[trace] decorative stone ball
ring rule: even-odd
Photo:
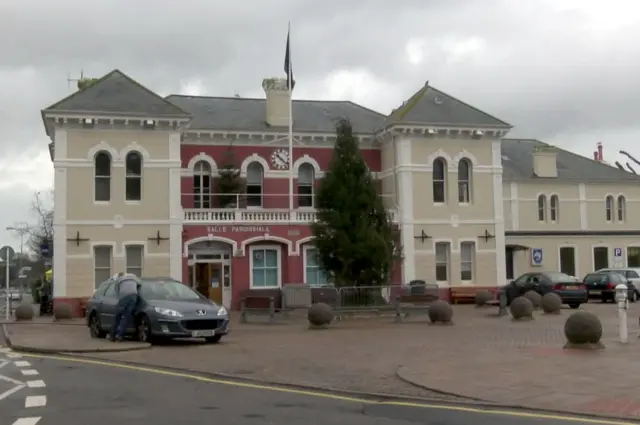
[[[532,318],[533,316],[533,305],[529,299],[523,296],[519,296],[512,301],[510,305],[510,311],[513,318],[517,320]]]
[[[315,303],[311,305],[308,311],[308,320],[311,325],[316,326],[327,326],[333,321],[334,317],[332,307],[325,303]]]
[[[428,311],[428,315],[431,323],[451,323],[452,318],[453,314],[452,306],[445,301],[441,300],[437,300],[430,305]]]
[[[71,305],[66,303],[56,303],[53,310],[53,315],[56,320],[61,320],[72,319],[73,315],[73,310]]]
[[[489,291],[484,290],[480,290],[476,292],[475,301],[475,305],[479,307],[484,306],[488,303],[493,299],[493,294]]]
[[[560,314],[562,306],[562,302],[561,298],[557,293],[549,292],[542,297],[541,305],[544,313],[551,314]]]
[[[541,306],[542,300],[542,296],[538,293],[536,291],[530,290],[523,295],[532,303],[534,309],[539,309]]]
[[[33,307],[31,305],[25,304],[20,304],[16,309],[14,313],[17,321],[23,321],[32,320],[34,315]]]
[[[596,315],[587,311],[579,311],[574,313],[565,321],[564,332],[567,339],[570,344],[599,344],[603,331],[602,323]]]

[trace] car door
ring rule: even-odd
[[[95,311],[95,312],[100,318],[100,313],[103,297],[104,299],[104,294],[106,290],[110,283],[109,281],[104,281],[106,282],[101,283],[89,300],[87,306],[88,312],[87,310],[88,315]]]
[[[552,291],[553,285],[551,281],[545,274],[541,273],[537,273],[532,277],[532,281],[533,290],[537,292],[538,294],[543,295],[547,293]]]
[[[632,283],[636,291],[636,292],[640,292],[640,275],[634,270],[627,270],[625,273],[625,277]]]
[[[116,283],[112,281],[107,288],[102,299],[100,310],[100,323],[104,331],[109,331],[112,329],[115,318],[117,307],[118,300],[116,288]]]

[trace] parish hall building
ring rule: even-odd
[[[77,305],[92,294],[97,284],[121,270],[147,276],[166,276],[181,280],[229,308],[238,308],[240,294],[248,289],[279,288],[290,283],[327,284],[317,263],[309,224],[315,219],[314,192],[328,165],[335,139],[335,125],[340,118],[350,119],[359,140],[362,155],[379,183],[380,193],[400,229],[404,258],[393,283],[404,283],[417,279],[438,283],[445,297],[449,287],[495,288],[523,272],[539,269],[560,270],[577,277],[604,266],[640,266],[640,177],[602,162],[602,150],[589,159],[535,140],[507,139],[511,125],[426,84],[388,116],[349,101],[293,100],[293,158],[288,156],[289,96],[285,79],[271,78],[263,80],[265,99],[173,95],[163,98],[117,69],[83,89],[41,111],[55,167],[54,251],[54,299]],[[233,158],[244,183],[240,194],[216,193],[218,173],[228,158]],[[289,202],[289,163],[294,170],[294,207]]]

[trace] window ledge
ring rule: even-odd
[[[468,207],[472,205],[470,202],[459,202],[459,204],[457,205],[464,207]]]
[[[107,206],[111,204],[111,202],[109,201],[93,201],[94,205],[99,206]]]
[[[442,207],[446,206],[446,203],[444,202],[434,202],[433,205],[437,207]]]
[[[127,201],[126,199],[125,204],[126,205],[141,205],[142,201],[141,200],[139,201]]]

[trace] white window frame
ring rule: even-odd
[[[304,283],[310,285],[307,281],[307,263],[309,256],[309,251],[318,249],[312,244],[308,244],[303,246],[303,279]],[[327,280],[324,284],[318,285],[314,285],[311,287],[320,287],[332,284]],[[317,267],[317,273],[322,274],[321,268]],[[325,273],[326,278],[328,278]]]
[[[476,242],[471,240],[463,240],[459,242],[460,256],[460,278],[461,282],[472,282],[475,280],[476,270],[475,272],[476,256],[476,251],[477,249]],[[462,275],[463,271],[463,264],[470,263],[471,279],[464,279]],[[471,246],[471,261],[465,261],[463,257],[464,251],[465,246]]]
[[[248,163],[246,170],[245,185],[245,196],[247,197],[245,200],[246,205],[246,209],[261,209],[264,207],[265,193],[265,175],[268,169],[259,161],[255,160]],[[253,164],[259,165],[261,169],[260,192],[260,205],[250,206],[248,204],[248,196],[259,196],[255,194],[249,194],[247,191],[248,185],[248,179],[250,168]],[[251,184],[251,186],[257,186],[257,184]]]
[[[467,205],[471,204],[472,200],[472,174],[473,166],[471,161],[467,158],[462,158],[458,163],[458,203],[461,205]],[[460,164],[466,164],[467,168],[467,179],[463,181],[460,177]],[[467,200],[461,200],[461,195],[464,193],[466,196]],[[462,191],[463,187],[466,190]]]
[[[559,221],[559,196],[556,194],[552,194],[549,198],[549,218],[552,223],[558,223]]]
[[[611,195],[607,195],[605,198],[605,221],[609,223],[613,222],[616,213],[615,208],[615,198]]]
[[[94,290],[98,288],[98,286],[114,274],[111,272],[113,271],[114,259],[115,248],[113,244],[107,243],[97,243],[92,246],[92,260],[93,264],[94,286]],[[108,248],[110,253],[109,262],[108,275],[106,279],[102,279],[98,282],[96,279],[96,273],[98,269],[103,270],[107,269],[104,267],[97,267],[96,262],[96,250],[103,248]]]
[[[146,256],[146,248],[145,244],[137,243],[128,243],[124,244],[125,268],[125,273],[130,274],[134,274],[139,277],[142,277],[144,272],[144,264]],[[130,266],[129,259],[128,250],[132,248],[136,248],[140,249],[140,258],[141,262],[139,266]],[[131,269],[139,269],[139,274],[129,270]]]
[[[258,290],[263,289],[265,290],[282,288],[282,249],[280,245],[251,245],[249,248],[249,277],[250,289],[254,289]],[[277,286],[271,287],[255,287],[253,280],[253,265],[254,251],[258,250],[277,250]]]
[[[113,158],[110,152],[104,150],[100,150],[94,155],[93,160],[93,170],[94,174],[93,185],[93,203],[97,205],[106,205],[110,204],[112,198],[113,190]],[[96,200],[97,193],[96,188],[97,178],[109,180],[109,200]],[[108,157],[110,162],[109,171],[109,176],[97,176],[97,165],[96,161],[99,154],[106,154]]]
[[[618,222],[625,222],[626,220],[626,197],[623,195],[618,195],[616,199],[616,217]]]
[[[202,209],[208,209],[213,208],[212,198],[213,188],[213,181],[214,175],[213,168],[209,162],[204,160],[199,160],[194,164],[192,181],[193,203],[193,208]],[[203,181],[205,176],[209,176],[209,188],[207,193],[203,189]],[[198,165],[206,165],[207,168],[207,172],[197,171]],[[209,200],[209,207],[205,208],[203,207],[204,201],[208,198]],[[200,188],[200,193],[196,192],[196,179],[198,180]],[[199,201],[199,207],[196,207],[196,200]]]
[[[543,194],[539,194],[536,199],[537,213],[537,218],[538,222],[542,223],[547,221],[547,196]],[[542,199],[542,205],[540,205],[541,201]]]
[[[311,163],[305,162],[298,166],[298,176],[296,184],[297,196],[297,200],[296,204],[297,208],[302,209],[315,209],[315,189],[316,173],[315,169]],[[311,206],[300,206],[300,200],[302,196],[310,196],[308,195],[300,195],[300,187],[311,187]],[[300,170],[305,168],[309,167],[311,171],[311,183],[302,185],[299,183],[300,179]]]
[[[438,157],[434,159],[431,165],[432,167],[432,171],[431,175],[432,179],[432,201],[434,205],[443,205],[447,203],[448,199],[448,161],[443,157]],[[443,188],[443,200],[438,202],[435,198],[435,192],[434,187],[436,183],[442,184]],[[439,161],[443,164],[443,174],[442,179],[436,179],[435,174],[435,163]]]
[[[438,240],[434,242],[434,252],[435,266],[434,270],[436,282],[441,283],[446,283],[448,284],[451,280],[451,250],[452,245],[451,241],[447,240]],[[437,279],[437,266],[444,264],[446,267],[447,280],[443,281]],[[437,251],[440,244],[446,246],[446,258],[445,262],[439,262],[438,257],[438,253]]]
[[[574,265],[576,277],[581,274],[579,260],[579,253],[577,245],[567,244],[562,245],[558,246],[557,255],[557,270],[562,272],[561,263],[561,255],[562,249],[569,248],[573,249]]]
[[[607,245],[592,245],[591,249],[592,263],[592,268],[591,268],[594,272],[598,270],[595,263],[596,262],[596,258],[595,253],[596,249],[603,249],[603,248],[607,250],[607,267],[605,268],[609,268],[612,262],[611,259],[611,248]]]
[[[124,170],[125,176],[124,199],[126,204],[140,204],[144,196],[144,166],[145,162],[144,157],[140,151],[132,150],[128,151],[124,157]],[[132,154],[137,154],[140,160],[140,175],[138,176],[133,175],[131,176],[128,175],[127,162],[127,157]],[[133,180],[139,180],[140,188],[140,199],[127,199],[127,183],[130,179]]]
[[[627,245],[625,249],[625,266],[628,268],[636,268],[636,266],[633,266],[629,265],[629,250],[632,249],[636,249],[640,250],[640,245]]]

